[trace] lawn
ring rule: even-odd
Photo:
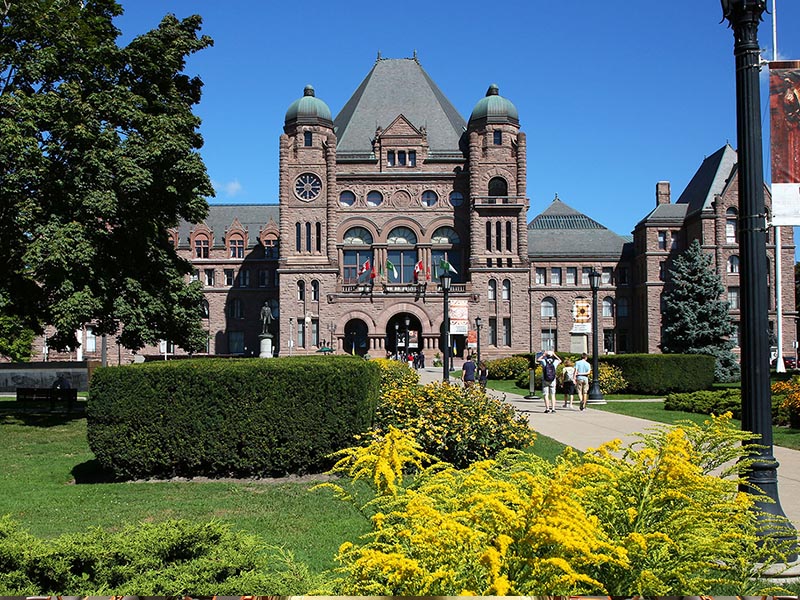
[[[707,415],[677,411],[665,411],[663,402],[623,402],[610,400],[606,405],[592,405],[592,408],[641,418],[663,423],[671,424],[681,420],[690,420],[696,423],[701,423],[708,419]],[[775,426],[773,430],[773,441],[775,445],[793,449],[800,450],[800,430]],[[734,420],[737,426],[741,426],[741,421]]]

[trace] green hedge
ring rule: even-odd
[[[742,415],[741,389],[732,388],[721,390],[704,390],[691,393],[681,393],[671,394],[666,397],[664,405],[665,410],[672,410],[711,415],[719,415],[730,411],[735,419],[741,419]],[[784,397],[779,395],[771,395],[771,408],[772,424],[782,426],[790,424],[789,410],[782,405]]]
[[[329,467],[328,454],[353,444],[353,435],[365,432],[371,425],[379,393],[380,375],[378,366],[355,356],[330,357],[315,356],[274,359],[200,359],[97,369],[91,382],[87,411],[88,443],[101,465],[120,478],[137,478],[187,476],[267,476],[320,471]]]
[[[624,379],[628,382],[626,393],[665,394],[675,392],[690,392],[712,388],[714,381],[715,358],[705,355],[661,354],[621,354],[617,355],[603,355],[601,362],[621,368]]]

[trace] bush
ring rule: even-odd
[[[729,412],[737,419],[741,419],[742,413],[741,393],[740,389],[727,389],[723,390],[704,390],[690,393],[670,394],[665,398],[664,409],[710,415],[720,415]],[[772,424],[784,426],[790,424],[789,410],[785,402],[785,382],[779,382],[772,385],[771,408]]]
[[[380,372],[377,365],[352,356],[332,357],[313,356],[276,359],[214,359],[161,362],[97,369],[92,379],[87,410],[87,441],[101,465],[120,478],[279,475],[323,470],[330,466],[329,454],[353,443],[354,435],[365,432],[371,424],[379,392]]]
[[[390,386],[401,387],[414,386],[419,384],[419,374],[413,369],[409,367],[407,361],[400,361],[381,358],[374,361],[380,367],[380,381],[381,391]]]
[[[0,594],[17,596],[51,594],[98,595],[102,596],[134,594],[179,597],[202,595],[238,595],[243,591],[283,595],[310,592],[324,584],[319,576],[312,576],[306,565],[296,562],[290,553],[258,541],[254,536],[230,530],[228,526],[216,522],[195,524],[182,521],[136,524],[115,532],[98,529],[83,533],[42,540],[23,531],[6,518],[0,520]]]
[[[517,380],[521,375],[526,374],[529,368],[529,363],[526,358],[519,356],[511,356],[487,362],[488,378],[498,380]]]
[[[624,449],[618,440],[582,454],[568,449],[556,466],[523,452],[505,450],[495,459],[478,462],[461,471],[440,463],[422,469],[425,458],[411,440],[392,430],[381,442],[341,453],[334,472],[372,484],[373,493],[365,503],[342,487],[325,484],[372,516],[373,530],[360,544],[345,542],[339,550],[342,578],[333,584],[337,594],[374,596],[535,595],[676,595],[734,589],[739,593],[759,593],[771,584],[757,579],[764,565],[785,562],[789,544],[761,544],[753,495],[738,492],[738,468],[753,463],[747,458],[753,447],[743,443],[753,435],[733,428],[729,415],[700,425],[689,423],[654,429]],[[414,478],[402,478],[410,467],[420,471]]]
[[[631,393],[654,394],[665,394],[673,392],[690,392],[712,388],[714,381],[715,359],[707,355],[653,354],[622,354],[603,356],[603,362],[621,369],[622,375],[627,382],[626,391]]]
[[[390,385],[382,388],[380,400],[375,415],[375,423],[369,439],[379,439],[388,433],[391,427],[399,429],[413,437],[423,450],[441,460],[460,466],[491,457],[504,448],[522,448],[532,445],[535,436],[525,417],[516,414],[512,406],[500,400],[487,396],[479,386],[468,388],[441,383],[433,383],[424,386],[414,385]]]

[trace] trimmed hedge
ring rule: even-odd
[[[662,394],[677,392],[691,392],[711,388],[714,382],[715,362],[714,357],[703,355],[671,354],[621,354],[617,355],[603,355],[601,362],[619,367],[628,385],[626,389],[627,393]]]
[[[187,476],[270,476],[323,471],[331,465],[328,455],[353,443],[353,436],[367,431],[372,422],[381,386],[378,366],[355,356],[330,357],[313,356],[272,359],[200,359],[97,369],[91,383],[87,408],[87,441],[101,465],[119,478],[141,478]]]
[[[730,411],[735,419],[742,419],[742,402],[740,389],[732,388],[721,390],[704,390],[691,393],[678,393],[668,395],[665,399],[664,406],[665,410],[671,410],[710,415],[720,415]],[[790,425],[789,411],[783,404],[783,395],[771,394],[771,410],[772,424],[781,426]]]

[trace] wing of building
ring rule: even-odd
[[[374,356],[423,351],[431,358],[443,349],[443,296],[439,281],[442,268],[452,267],[450,346],[459,357],[467,352],[467,333],[481,317],[480,342],[485,358],[550,348],[577,352],[592,347],[585,311],[591,295],[587,274],[596,269],[601,275],[598,309],[602,352],[659,352],[661,324],[660,302],[672,258],[693,239],[699,239],[725,282],[733,321],[738,320],[737,153],[727,145],[705,159],[682,195],[673,204],[668,182],[657,182],[655,207],[636,226],[632,236],[619,235],[559,199],[541,202],[539,214],[528,224],[527,177],[537,178],[535,170],[528,172],[526,137],[515,105],[492,83],[483,96],[477,89],[473,112],[465,120],[415,58],[377,60],[336,116],[311,85],[289,98],[279,145],[279,195],[277,204],[212,205],[207,220],[197,225],[183,224],[171,233],[178,251],[191,261],[205,288],[209,355],[259,355],[268,336],[271,353],[282,355],[314,353],[328,346],[335,351]],[[784,307],[794,308],[792,230],[783,228]],[[598,214],[615,209],[612,189],[592,199]],[[89,326],[82,334],[86,356],[98,350]],[[181,353],[166,342],[150,353]],[[795,333],[786,328],[785,347],[790,347]],[[263,305],[269,306],[273,319],[264,319]],[[769,256],[773,262],[775,241],[770,237]],[[775,322],[773,293],[770,320]],[[643,198],[643,215],[650,201]]]

